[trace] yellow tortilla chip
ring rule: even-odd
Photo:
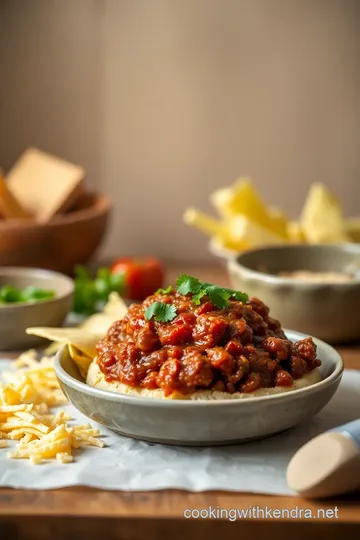
[[[231,188],[225,188],[215,191],[210,197],[211,201],[225,221],[230,220],[240,215],[245,217],[259,226],[283,238],[287,238],[287,233],[286,226],[288,221],[285,215],[277,209],[267,207],[254,187],[250,178],[240,178]]]
[[[236,251],[241,252],[246,250],[250,248],[250,244],[242,241],[240,240],[235,240],[229,236],[230,237],[223,238],[225,237],[214,237],[212,240],[213,245],[218,248],[227,250],[232,251]]]
[[[218,220],[210,216],[203,212],[197,210],[193,208],[190,208],[185,211],[183,218],[184,222],[188,225],[194,226],[203,232],[210,235],[218,236],[222,236],[226,235],[226,229],[225,225]]]
[[[247,178],[240,178],[232,187],[216,190],[210,197],[211,202],[222,216],[229,217],[239,214],[246,216],[253,221],[260,223],[267,217],[266,207],[259,195],[252,185],[251,179]]]
[[[313,184],[310,189],[308,196],[301,214],[300,221],[301,228],[305,236],[307,242],[312,244],[323,243],[341,243],[349,241],[345,228],[345,224],[342,213],[339,201],[321,184]]]
[[[116,292],[111,292],[108,301],[104,307],[103,312],[95,314],[89,317],[81,324],[79,328],[96,335],[104,336],[115,321],[120,320],[124,317],[128,310],[128,308],[124,301]]]
[[[287,229],[287,233],[290,241],[294,242],[295,243],[305,243],[306,241],[305,236],[302,230],[300,223],[296,222],[297,221],[293,221],[288,223]]]
[[[276,245],[284,243],[285,240],[280,236],[265,228],[260,226],[246,217],[241,215],[232,218],[229,222],[229,236],[233,242],[240,242],[243,244],[247,244],[253,247],[258,247],[268,245]]]
[[[103,313],[99,313],[91,316],[82,323],[79,328],[88,332],[95,335],[105,335],[110,327],[114,322],[123,317],[116,317],[107,315]]]
[[[102,313],[106,315],[114,318],[113,323],[115,320],[119,320],[123,318],[126,314],[128,310],[127,306],[123,299],[121,298],[117,292],[111,292],[108,298],[108,301],[105,306]],[[90,317],[88,320],[92,318]]]
[[[77,366],[82,376],[86,377],[89,366],[96,355],[96,343],[102,338],[104,334],[94,334],[78,328],[46,328],[37,327],[33,328],[27,328],[26,333],[48,339],[55,342],[66,343],[69,349],[69,353],[74,362]]]
[[[230,187],[220,188],[213,192],[210,196],[210,201],[215,208],[222,217],[226,219],[230,215],[238,212],[233,208],[234,196],[234,187]]]
[[[83,353],[90,357],[96,357],[96,344],[103,335],[104,334],[96,334],[88,332],[86,330],[78,328],[63,328],[41,327],[26,328],[26,333],[30,335],[34,335],[57,342],[70,343]]]
[[[87,373],[90,365],[94,358],[86,354],[79,349],[71,343],[68,343],[69,354],[72,359],[78,368],[80,373],[82,377],[86,378]]]
[[[272,221],[272,226],[271,231],[285,239],[288,237],[288,232],[287,230],[289,221],[285,214],[279,209],[274,207],[270,207],[268,211]]]

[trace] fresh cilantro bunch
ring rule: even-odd
[[[73,311],[80,314],[90,315],[96,312],[103,303],[107,302],[110,293],[114,291],[122,295],[125,289],[125,278],[124,274],[111,274],[110,268],[104,267],[99,269],[96,274],[95,278],[92,277],[88,269],[81,265],[77,265],[74,270],[75,276],[74,280],[75,284]]]
[[[213,305],[220,309],[228,307],[232,298],[244,303],[248,301],[248,294],[221,287],[205,282],[201,282],[198,278],[184,274],[181,274],[176,282],[176,288],[178,293],[182,295],[192,294],[192,300],[195,305],[200,305],[202,297],[207,296]],[[145,318],[148,320],[154,319],[155,321],[164,323],[172,321],[177,314],[175,306],[161,302],[153,302],[145,311]],[[174,289],[170,286],[166,289],[160,289],[154,294],[168,294]]]
[[[178,293],[185,295],[192,294],[192,300],[195,305],[200,305],[201,300],[204,296],[208,296],[210,302],[218,308],[221,309],[228,307],[230,298],[235,299],[244,303],[248,301],[248,295],[245,293],[217,286],[206,282],[202,282],[195,277],[183,274],[177,279],[176,284]]]

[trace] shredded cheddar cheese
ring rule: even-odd
[[[16,370],[4,374],[5,382],[0,383],[0,448],[7,448],[6,439],[17,441],[16,447],[8,451],[8,457],[12,459],[29,459],[32,464],[39,464],[48,459],[55,459],[59,462],[65,464],[73,461],[73,449],[89,446],[104,447],[104,442],[98,438],[100,434],[99,430],[88,424],[77,426],[69,426],[67,422],[72,418],[62,410],[52,414],[51,408],[64,405],[67,401],[60,388],[53,369],[53,358],[49,356],[43,356],[38,362],[36,350],[32,350],[22,354],[14,364]]]

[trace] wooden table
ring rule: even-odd
[[[278,539],[291,537],[291,540],[297,540],[304,537],[330,540],[341,538],[356,539],[360,534],[360,494],[333,500],[312,502],[296,497],[272,496],[218,492],[191,493],[179,491],[141,492],[113,492],[80,487],[46,491],[0,489],[0,539],[9,540],[13,538],[31,540],[73,538],[133,540],[145,536],[147,540],[156,540],[170,534],[172,540],[206,537],[210,539],[220,537],[228,539],[254,539],[264,537]],[[253,506],[266,507],[274,509],[310,509],[315,513],[319,508],[330,509],[338,508],[338,519],[316,520],[302,518],[286,520],[240,520],[236,521],[183,519],[185,508],[214,508],[239,509]],[[185,271],[207,281],[227,285],[226,273],[223,268],[212,269],[187,267]],[[347,369],[360,369],[360,347],[339,347]],[[168,281],[172,283],[180,271],[176,268],[169,268]]]

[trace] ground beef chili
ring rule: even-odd
[[[300,378],[321,364],[316,357],[316,346],[310,337],[293,344],[287,339],[278,321],[270,317],[268,307],[255,297],[246,304],[232,299],[226,309],[219,309],[210,303],[207,297],[202,298],[200,305],[194,305],[190,295],[185,296],[175,292],[170,293],[150,296],[141,304],[132,304],[126,316],[112,325],[107,334],[97,345],[98,364],[108,382],[117,381],[133,387],[152,389],[162,388],[167,396],[175,391],[184,394],[192,393],[197,390],[217,390],[231,393],[238,392],[252,392],[262,387],[291,386],[294,380]],[[171,322],[163,323],[145,319],[145,311],[154,301],[175,305],[177,315]]]

